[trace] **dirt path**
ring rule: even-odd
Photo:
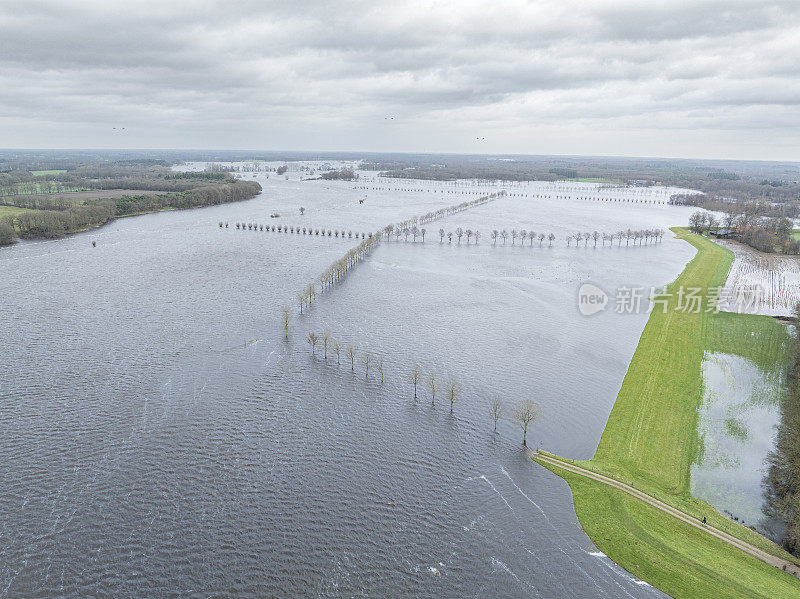
[[[536,451],[531,453],[532,457],[547,463],[617,488],[689,524],[706,532],[711,535],[736,547],[756,558],[770,565],[783,570],[800,579],[800,567],[793,563],[771,554],[761,549],[727,533],[711,526],[703,526],[701,522],[669,505],[626,484],[616,480],[555,458],[548,454]]]

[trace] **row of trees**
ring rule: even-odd
[[[341,364],[342,357],[349,363],[353,373],[357,362],[364,368],[365,378],[369,379],[371,367],[383,385],[385,376],[384,357],[368,349],[362,350],[360,356],[357,344],[339,342],[327,330],[320,333],[310,332],[306,340],[314,357],[318,347],[324,360],[335,357],[337,366]],[[445,381],[440,379],[435,371],[431,371],[426,376],[418,365],[414,365],[406,375],[407,382],[412,386],[414,399],[418,399],[418,388],[424,385],[430,398],[432,406],[436,404],[437,393],[448,401],[451,414],[462,393],[462,385],[452,377]],[[537,404],[531,400],[524,400],[515,405],[511,417],[521,426],[523,433],[523,445],[527,445],[527,431],[529,426],[540,418],[540,410]],[[489,413],[496,433],[498,421],[502,418],[505,409],[503,403],[496,397],[489,406]]]
[[[634,245],[648,244],[651,242],[656,243],[661,241],[665,232],[661,229],[652,229],[636,230],[628,229],[626,230],[621,230],[615,233],[608,233],[595,231],[591,232],[577,232],[566,237],[568,247],[574,240],[576,247],[583,241],[584,247],[588,246],[589,241],[592,240],[595,248],[601,238],[603,247],[608,241],[610,248],[616,238],[619,247],[624,239],[626,242],[626,246],[630,245],[632,240]]]
[[[317,296],[317,284],[319,284],[319,292],[323,293],[344,277],[348,271],[358,263],[365,259],[380,242],[382,236],[381,232],[367,234],[365,238],[356,246],[347,251],[343,256],[335,261],[321,274],[316,282],[312,282],[296,295],[296,300],[301,314],[312,305]],[[292,311],[290,307],[284,306],[281,312],[281,321],[288,339],[288,331],[292,316]]]
[[[413,230],[414,227],[458,213],[471,208],[485,204],[506,195],[505,190],[491,194],[482,196],[478,198],[443,208],[393,224],[387,225],[383,230],[388,239],[394,233],[398,238],[397,231],[404,232],[406,229]]]
[[[380,242],[383,237],[389,238],[393,232],[397,239],[407,230],[406,238],[411,234],[416,242],[416,236],[421,236],[423,241],[427,230],[416,225],[439,218],[443,218],[450,215],[488,202],[505,195],[505,190],[496,193],[435,211],[404,221],[395,225],[391,224],[376,233],[368,233],[365,239],[363,232],[361,243],[332,264],[320,276],[318,280],[321,294],[337,282],[356,264],[365,258]],[[296,296],[301,315],[306,307],[311,305],[316,296],[316,283],[311,283]],[[281,314],[281,321],[288,337],[288,329],[291,318],[291,308],[283,307]],[[311,234],[312,230],[308,228],[301,228],[290,226],[289,230],[296,233]],[[314,229],[314,234],[320,234],[318,230],[324,235],[326,231]],[[334,235],[344,235],[344,231],[334,231]],[[255,223],[250,223],[250,229],[256,228]],[[265,230],[276,230],[272,227],[266,227]],[[237,223],[238,228],[247,224]],[[286,232],[286,225],[283,225],[283,231]],[[326,234],[332,235],[329,229]],[[224,223],[220,222],[220,228]]]
[[[614,233],[598,232],[578,232],[566,237],[568,246],[574,241],[577,247],[582,242],[586,247],[591,240],[594,246],[601,240],[604,247],[608,241],[610,247],[616,239],[620,246],[623,240],[628,244],[640,245],[652,242],[660,242],[665,232],[660,229],[650,229],[638,230],[626,229]],[[546,239],[551,247],[556,237],[552,232],[547,234],[540,232],[513,229],[510,231],[504,230],[493,230],[490,235],[494,245],[501,239],[504,246],[510,238],[513,246],[518,239],[524,245],[527,238],[531,247],[536,239],[540,247]],[[444,242],[446,237],[450,244],[455,237],[459,245],[465,236],[468,245],[474,237],[476,245],[481,237],[480,231],[459,227],[452,231],[446,232],[444,228],[439,228],[440,243]],[[402,235],[407,242],[410,235],[415,243],[419,236],[424,243],[426,233],[426,229],[415,226],[401,229],[397,228],[392,231],[397,241]]]
[[[359,238],[364,239],[368,236],[372,236],[372,233],[358,232],[353,233],[352,231],[323,229],[307,227],[284,225],[267,225],[255,223],[243,223],[236,222],[234,227],[238,230],[270,231],[297,234],[322,236],[348,238]],[[227,227],[229,223],[224,223],[220,220],[219,225],[220,228]]]

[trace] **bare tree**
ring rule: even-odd
[[[471,229],[467,229],[466,231],[467,243],[469,246],[473,232]]]
[[[515,241],[518,236],[518,232],[516,229],[512,229],[511,233],[512,241],[512,245],[516,244],[515,243]]]
[[[340,360],[341,344],[337,341],[332,339],[331,344],[331,351],[336,355],[337,361],[337,365],[340,365]]]
[[[546,235],[543,233],[539,233],[538,236],[539,244],[540,248],[542,244],[544,239],[546,238]]]
[[[327,360],[327,354],[328,346],[331,340],[330,332],[326,330],[320,335],[320,339],[323,344],[324,352],[324,359]]]
[[[600,237],[600,233],[599,232],[595,230],[591,235],[594,242],[594,247],[596,247],[597,242]]]
[[[460,383],[451,378],[448,383],[446,396],[450,404],[450,412],[452,413],[455,402],[457,401],[461,393],[462,389]]]
[[[464,234],[464,230],[460,227],[458,227],[455,232],[456,235],[458,239],[458,243],[460,244],[460,241],[462,237]]]
[[[433,406],[435,403],[435,399],[437,387],[437,378],[436,374],[433,370],[429,375],[426,381],[426,384],[431,394],[432,404]]]
[[[539,420],[540,414],[540,410],[538,405],[531,400],[524,400],[516,405],[513,412],[513,417],[520,425],[523,430],[523,445],[527,445],[526,440],[528,425]]]
[[[440,239],[440,243],[443,243],[443,241],[445,234],[445,230],[442,228],[439,229]]]
[[[499,237],[499,231],[497,230],[493,230],[491,234],[491,238],[493,241],[493,245],[496,245],[497,238]]]
[[[285,335],[288,339],[288,328],[291,320],[292,314],[291,308],[287,306],[282,306],[282,315],[281,317],[282,323],[285,329]]]
[[[509,235],[508,236],[508,232],[506,230],[502,230],[500,233],[500,237],[503,239],[503,245],[505,245]]]
[[[475,238],[476,242],[476,246],[478,244],[480,236],[481,235],[479,230],[476,230],[474,233]]]
[[[552,233],[551,232],[548,236],[549,246],[552,246],[552,242],[556,239],[556,236]]]
[[[493,420],[494,426],[494,431],[497,432],[497,425],[498,421],[501,417],[503,412],[503,406],[499,398],[494,398],[490,406],[490,414]]]
[[[312,355],[315,355],[315,350],[317,342],[318,344],[319,339],[318,335],[316,333],[310,332],[307,338],[307,342],[311,345],[312,351]]]
[[[417,396],[417,384],[421,381],[422,375],[420,368],[415,364],[408,375],[409,382],[413,385],[414,389],[414,398],[418,397]]]
[[[365,378],[368,378],[369,370],[370,366],[374,361],[372,353],[370,350],[366,350],[363,352],[362,361],[365,366]]]
[[[425,228],[421,228],[420,230],[420,234],[422,238],[422,239],[423,244],[425,240],[425,236],[427,232],[427,231]]]
[[[381,356],[375,360],[376,366],[380,374],[381,385],[384,381],[384,358]]]
[[[345,351],[345,355],[350,359],[351,363],[351,371],[354,371],[354,364],[355,358],[357,354],[357,346],[353,344],[347,344]]]

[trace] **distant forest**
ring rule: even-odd
[[[218,204],[252,198],[262,190],[257,182],[237,180],[225,173],[177,173],[170,170],[162,159],[122,159],[117,161],[86,163],[81,160],[49,162],[8,160],[0,171],[0,245],[10,244],[17,238],[57,237],[94,226],[98,226],[118,217],[169,209],[190,208]],[[103,191],[113,191],[108,197],[103,197]]]

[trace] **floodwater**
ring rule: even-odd
[[[728,354],[711,352],[705,356],[703,363],[703,398],[700,410],[698,428],[703,450],[698,462],[691,467],[692,494],[708,502],[724,513],[778,541],[781,525],[763,514],[763,478],[765,474],[765,460],[775,444],[776,428],[780,419],[780,391],[783,387],[783,371],[779,368],[772,372],[765,372],[747,358]]]
[[[675,278],[695,250],[667,233],[662,243],[639,247],[566,247],[563,236],[573,231],[683,225],[692,210],[661,205],[577,200],[593,184],[531,184],[506,187],[518,194],[431,224],[425,243],[386,241],[302,316],[295,315],[287,341],[279,321],[280,309],[356,240],[234,229],[237,221],[367,230],[468,199],[499,187],[380,181],[383,190],[357,190],[352,182],[300,181],[300,172],[288,177],[257,175],[265,193],[250,201],[195,210],[138,216],[62,240],[20,244],[0,251],[4,315],[0,322],[0,487],[0,597],[183,596],[655,597],[664,595],[613,564],[597,550],[578,525],[567,484],[525,457],[519,429],[505,417],[494,434],[487,412],[492,397],[501,398],[509,415],[514,402],[531,398],[542,406],[542,418],[528,433],[529,443],[575,458],[592,456],[648,314],[614,312],[617,288],[659,286]],[[312,356],[305,336],[326,329],[336,338],[384,358],[385,381],[357,359],[354,373],[344,358]],[[463,390],[451,415],[441,387],[434,406],[422,385],[415,400],[406,373],[414,365],[460,382]],[[516,227],[556,233],[554,246],[491,244],[490,229]],[[588,280],[610,293],[608,309],[588,318],[577,312],[577,288]],[[438,227],[482,229],[480,244],[439,243]],[[546,188],[565,198],[532,198]]]

